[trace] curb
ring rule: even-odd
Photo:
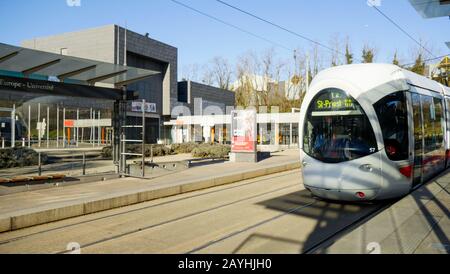
[[[302,165],[298,161],[287,164],[277,165],[264,168],[237,173],[189,182],[175,186],[166,187],[145,191],[135,193],[123,194],[119,196],[114,196],[103,199],[88,201],[83,203],[38,211],[21,215],[6,217],[8,218],[0,218],[0,232],[6,232],[48,223],[81,216],[131,205],[167,197],[233,183],[245,180],[297,169]]]

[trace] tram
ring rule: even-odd
[[[421,184],[431,179],[447,168],[450,162],[450,89],[439,83],[396,66],[387,64],[356,64],[330,68],[319,73],[312,82],[309,90],[304,99],[300,114],[300,122],[300,158],[302,165],[303,184],[313,195],[330,200],[355,201],[367,201],[388,199],[403,196]]]

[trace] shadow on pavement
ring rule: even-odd
[[[291,252],[293,243],[298,253],[304,253],[335,234],[337,232],[345,228],[363,216],[380,208],[385,202],[371,204],[328,201],[315,198],[306,190],[302,190],[261,202],[258,204],[272,210],[275,210],[284,213],[311,219],[315,220],[315,225],[313,229],[305,239],[304,232],[300,224],[298,224],[298,230],[294,223],[291,235],[287,238],[270,236],[259,233],[255,233],[251,235],[236,248],[235,253],[242,251],[251,244],[256,245],[255,241],[277,242],[277,245],[288,245]],[[326,249],[319,251],[319,253],[325,253]],[[292,212],[292,208],[301,208]]]

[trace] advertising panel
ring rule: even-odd
[[[256,110],[237,110],[231,112],[232,122],[232,152],[248,152],[255,153],[256,151],[257,122],[257,115]]]

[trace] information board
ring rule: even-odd
[[[250,152],[255,153],[256,151],[257,121],[257,115],[256,110],[237,110],[231,112],[232,124],[232,152]]]

